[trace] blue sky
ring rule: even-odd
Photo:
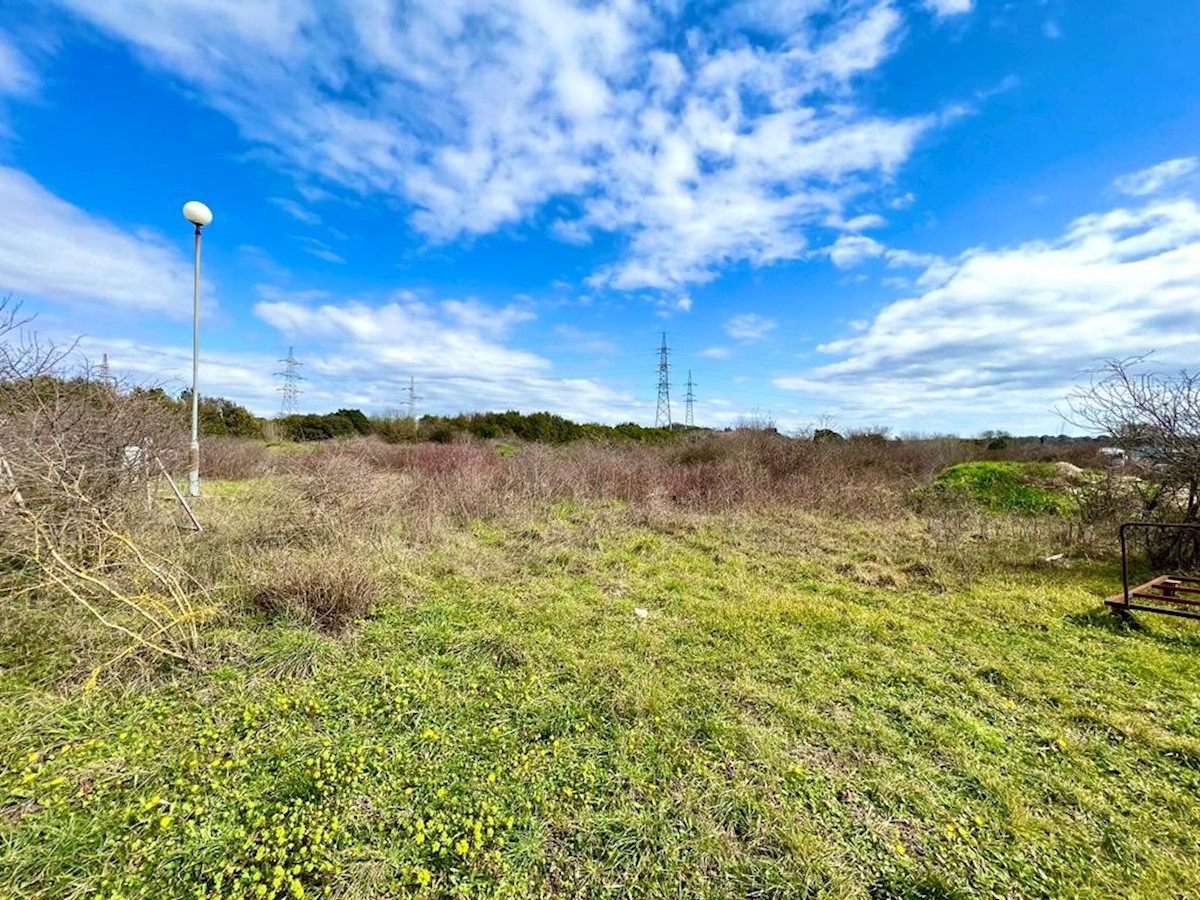
[[[278,361],[292,345],[305,373],[303,410],[400,408],[413,376],[424,412],[546,408],[581,420],[653,422],[659,331],[668,332],[677,418],[688,369],[694,374],[697,423],[723,426],[755,414],[792,429],[819,422],[845,428],[884,424],[895,432],[1070,431],[1055,411],[1068,389],[1103,359],[1151,352],[1159,368],[1193,367],[1200,354],[1200,9],[1177,0],[1096,3],[1079,0],[745,0],[739,3],[545,0],[321,3],[314,0],[66,0],[56,3],[7,0],[0,30],[0,291],[23,301],[45,335],[82,338],[82,351],[128,377],[183,387],[190,371],[191,234],[179,207],[193,197],[211,205],[216,220],[205,232],[201,391],[235,398],[264,415],[279,411]]]

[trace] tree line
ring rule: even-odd
[[[615,425],[579,423],[550,412],[521,413],[517,411],[464,413],[453,416],[426,415],[417,419],[393,415],[368,415],[357,408],[342,408],[326,414],[296,414],[270,419],[255,416],[249,409],[225,397],[201,395],[198,406],[198,423],[201,436],[225,436],[261,439],[270,437],[299,442],[306,442],[374,435],[389,443],[424,442],[448,443],[463,434],[482,439],[515,439],[529,442],[563,444],[581,440],[632,441],[650,443],[669,440],[686,429],[679,426],[670,429],[645,427],[631,422]],[[190,418],[191,394],[186,388],[176,398],[156,388],[133,388],[132,394],[154,401],[186,422]]]

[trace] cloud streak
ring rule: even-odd
[[[736,340],[746,342],[754,342],[762,340],[778,326],[776,321],[754,313],[736,315],[725,323],[724,329],[728,335]]]
[[[10,36],[0,31],[0,96],[26,97],[34,93],[39,85],[39,80],[33,68],[23,53],[18,50]]]
[[[1142,170],[1119,177],[1114,182],[1114,187],[1122,193],[1136,197],[1142,197],[1156,194],[1164,188],[1197,171],[1200,166],[1200,157],[1186,157],[1170,160]]]

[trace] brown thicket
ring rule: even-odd
[[[157,543],[142,540],[153,518],[149,485],[158,471],[156,457],[171,463],[179,454],[184,442],[168,412],[149,399],[122,391],[117,385],[96,379],[85,367],[78,374],[66,370],[74,348],[43,342],[30,332],[17,304],[0,300],[0,489],[0,591],[9,603],[77,604],[110,630],[129,641],[121,656],[143,649],[186,660],[199,644],[198,624],[208,612],[202,591]]]

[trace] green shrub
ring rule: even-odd
[[[962,498],[991,511],[1028,515],[1045,514],[1063,515],[1074,510],[1076,503],[1064,490],[1062,471],[1055,464],[1002,461],[976,461],[949,466],[935,478],[934,489],[944,494]]]

